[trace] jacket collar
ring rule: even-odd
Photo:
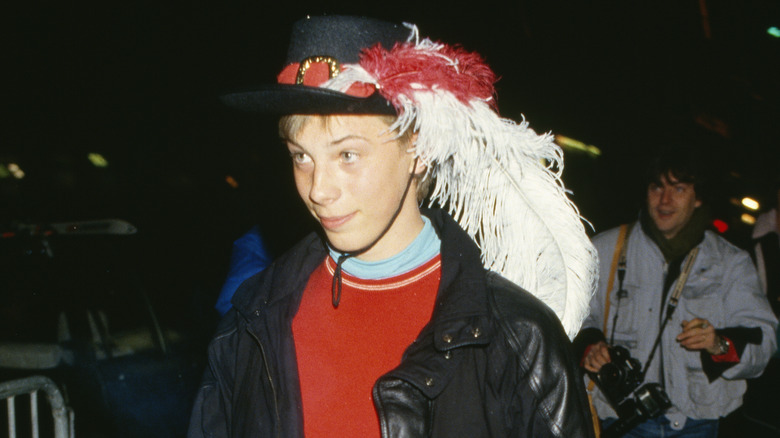
[[[481,261],[479,250],[471,239],[450,216],[441,210],[424,210],[424,214],[430,218],[441,239],[442,275],[437,300],[432,319],[434,332],[434,344],[437,350],[444,351],[466,345],[489,343],[490,329],[488,325],[488,306],[486,298],[486,274]]]
[[[407,350],[403,363],[388,375],[407,380],[432,399],[444,389],[460,359],[458,348],[473,345],[484,345],[489,343],[493,332],[489,317],[486,273],[481,262],[479,250],[474,242],[447,213],[438,209],[426,209],[422,213],[428,216],[441,240],[441,279],[432,319],[422,331],[419,340]],[[323,239],[312,233],[275,261],[262,272],[245,281],[238,289],[232,301],[235,308],[259,333],[264,331],[260,327],[272,319],[289,318],[288,324],[296,312],[304,289],[311,274],[328,254]]]
[[[661,251],[652,239],[639,227],[633,227],[628,249],[629,253],[628,258],[640,264],[627,267],[624,287],[638,288],[643,282],[642,276],[643,272],[652,263],[667,264]],[[710,270],[720,262],[722,258],[712,231],[706,230],[703,239],[697,245],[700,249],[692,269],[692,274],[701,275]]]
[[[245,281],[237,290],[231,302],[240,314],[249,321],[261,317],[269,308],[287,301],[297,293],[296,307],[311,274],[327,255],[326,248],[321,239],[316,233],[311,233],[285,253],[274,261],[264,270]]]

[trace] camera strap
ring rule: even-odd
[[[606,297],[605,310],[603,326],[603,332],[606,336],[608,318],[611,302],[610,298],[615,277],[617,271],[618,286],[617,297],[617,307],[613,317],[612,326],[612,332],[610,336],[609,344],[614,346],[614,335],[620,307],[621,299],[627,297],[627,292],[623,287],[623,282],[625,278],[627,261],[627,240],[634,223],[621,225],[613,257]]]
[[[657,349],[660,344],[662,334],[667,324],[671,319],[672,315],[676,309],[684,287],[699,251],[699,246],[692,248],[685,258],[680,276],[679,276],[666,308],[666,316],[662,322],[661,327],[655,341],[641,374],[643,380]]]
[[[605,308],[602,333],[607,333],[608,317],[611,305],[610,298],[614,282],[616,272],[618,273],[619,281],[619,294],[622,289],[622,282],[625,275],[626,261],[627,240],[634,223],[620,225],[619,232],[612,260],[606,293],[605,304]],[[592,398],[592,392],[595,387],[595,381],[591,379],[588,384],[587,391],[589,405],[594,426],[594,431],[597,438],[601,437],[601,429],[598,415],[595,408]]]
[[[625,275],[626,264],[627,240],[634,223],[622,224],[619,229],[619,232],[611,265],[610,274],[608,278],[608,282],[605,301],[605,308],[602,333],[606,333],[608,324],[608,319],[611,303],[610,297],[612,292],[616,272],[618,273],[619,281],[619,294],[622,289],[622,282]]]
[[[682,293],[683,288],[692,269],[695,260],[699,251],[699,246],[692,248],[684,261],[684,265],[677,283],[669,301],[667,308],[667,319],[669,319],[677,306]]]

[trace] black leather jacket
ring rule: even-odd
[[[374,384],[373,395],[384,437],[589,437],[593,431],[581,377],[570,350],[570,343],[553,312],[533,296],[504,279],[483,269],[477,247],[449,216],[437,210],[428,213],[441,238],[442,276],[433,317],[406,352],[399,366],[382,377]],[[244,282],[233,300],[234,308],[226,315],[209,347],[209,362],[193,411],[188,437],[303,437],[303,432],[299,385],[291,324],[309,275],[327,256],[322,242],[312,234],[260,274]],[[350,412],[333,412],[350,422]]]

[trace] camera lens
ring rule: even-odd
[[[635,394],[635,399],[639,408],[645,416],[650,417],[657,416],[671,406],[671,402],[668,397],[665,391],[661,385],[656,383],[649,383],[638,389]]]
[[[600,381],[601,379],[602,384],[610,386],[619,384],[622,379],[622,373],[619,367],[611,363],[607,363],[599,370],[598,374]]]

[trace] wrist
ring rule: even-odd
[[[709,352],[713,355],[722,355],[728,353],[730,349],[730,344],[729,340],[723,337],[719,336],[718,335],[716,344],[713,351]]]

